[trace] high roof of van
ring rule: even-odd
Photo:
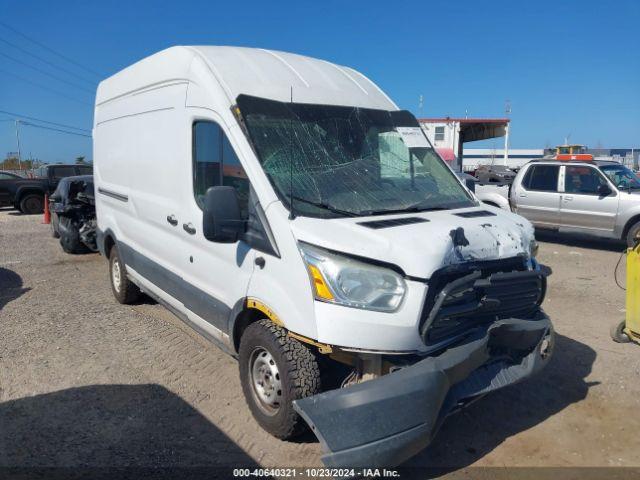
[[[228,97],[230,105],[235,104],[237,97],[241,94],[289,102],[337,105],[345,105],[388,110],[399,109],[381,89],[362,74],[352,69],[325,61],[295,54],[255,48],[220,46],[177,46],[161,51],[134,64],[101,82],[96,95],[96,105],[154,86],[170,82],[197,81],[195,70],[201,73],[203,69],[197,69],[197,64],[204,64],[208,72]]]

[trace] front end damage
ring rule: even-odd
[[[433,347],[430,354],[407,366],[400,365],[387,374],[378,378],[295,401],[294,408],[310,426],[324,447],[323,462],[331,467],[389,467],[398,465],[417,453],[429,444],[446,417],[465,405],[487,393],[521,381],[543,368],[549,360],[552,350],[554,335],[552,324],[540,307],[545,292],[548,269],[538,267],[534,270],[506,271],[485,266],[470,272],[458,272],[451,279],[451,272],[445,272],[447,280],[426,301],[420,330],[424,343]]]

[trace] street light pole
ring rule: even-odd
[[[16,119],[15,122],[16,135],[17,147],[18,158],[19,170],[22,170],[21,157],[20,141],[19,134],[19,126],[20,120]]]

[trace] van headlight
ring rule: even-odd
[[[406,283],[400,274],[388,268],[373,265],[331,252],[299,241],[298,245],[307,268],[315,298],[322,301],[363,309],[385,312],[393,312],[399,308],[403,300],[406,290]]]

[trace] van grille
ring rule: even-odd
[[[516,269],[507,262],[500,268],[499,264],[491,268],[481,268],[447,276],[441,284],[441,288],[429,295],[425,304],[421,326],[421,334],[426,345],[433,345],[459,335],[472,328],[504,318],[532,318],[538,310],[546,291],[546,276],[550,272],[545,268],[534,271],[525,270],[523,265]]]

